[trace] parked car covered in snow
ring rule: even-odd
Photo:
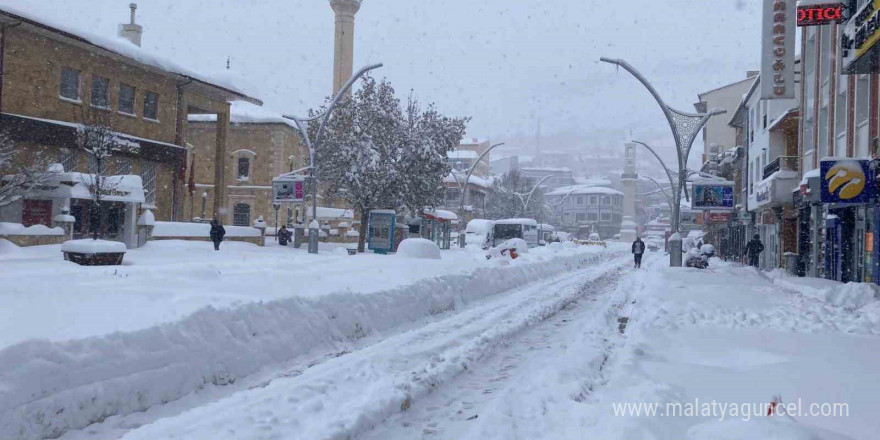
[[[466,225],[466,244],[472,244],[480,246],[483,249],[488,249],[492,243],[495,221],[486,219],[473,219]]]

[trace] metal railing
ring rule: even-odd
[[[764,167],[763,172],[763,179],[767,178],[778,171],[784,170],[787,171],[798,171],[798,156],[779,156]]]

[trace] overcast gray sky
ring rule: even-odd
[[[446,114],[473,116],[468,132],[470,136],[525,139],[534,135],[539,116],[544,135],[560,134],[588,146],[619,145],[632,130],[633,137],[664,145],[673,145],[663,116],[649,94],[627,74],[597,60],[601,56],[624,58],[644,73],[669,103],[684,110],[692,110],[697,93],[744,78],[747,70],[757,70],[760,36],[759,0],[551,0],[531,1],[499,0],[364,0],[355,28],[355,67],[381,61],[386,65],[375,75],[388,77],[402,96],[411,89],[423,101],[434,101]],[[139,0],[138,20],[145,28],[142,46],[194,69],[206,71],[222,70],[229,55],[233,69],[246,76],[269,108],[301,114],[318,105],[332,86],[333,15],[327,0]],[[128,0],[0,0],[0,4],[11,6],[106,35],[115,35],[118,23],[128,20]]]

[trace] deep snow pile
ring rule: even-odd
[[[399,246],[396,255],[400,257],[423,259],[433,259],[438,260],[442,259],[440,250],[437,244],[430,240],[422,238],[409,238],[402,241]]]
[[[178,399],[209,384],[222,385],[253,373],[264,366],[287,360],[320,346],[344,343],[474,301],[575,267],[596,262],[609,253],[587,248],[538,251],[512,262],[486,262],[477,255],[459,255],[456,270],[443,273],[444,267],[424,266],[433,274],[410,284],[366,294],[343,290],[311,297],[294,296],[266,302],[249,303],[229,308],[206,307],[181,320],[139,330],[60,342],[31,340],[0,350],[0,439],[33,439],[56,436],[72,428],[79,428],[112,415],[143,411],[152,406]],[[333,256],[331,261],[356,281],[376,268],[356,265],[374,260],[395,270],[379,276],[418,274],[416,260],[400,259],[408,263],[396,267],[393,258],[364,259]],[[290,288],[271,279],[249,278],[243,281],[252,290]],[[238,267],[239,274],[266,273],[263,261],[256,267]],[[128,285],[127,275],[114,281],[118,285]],[[213,270],[190,264],[189,271]],[[152,286],[133,286],[146,294]],[[108,274],[107,270],[83,272]],[[346,268],[345,261],[355,264]]]

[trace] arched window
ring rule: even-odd
[[[296,168],[296,159],[295,155],[290,155],[289,158],[289,172],[293,172]]]
[[[237,162],[237,176],[238,180],[248,180],[250,176],[250,157],[240,156]]]
[[[232,154],[234,161],[234,166],[236,178],[239,181],[249,181],[253,172],[253,164],[256,157],[256,153],[250,150],[244,149],[240,149],[233,152]]]
[[[233,210],[233,225],[238,226],[250,226],[250,205],[241,202],[234,205]]]

